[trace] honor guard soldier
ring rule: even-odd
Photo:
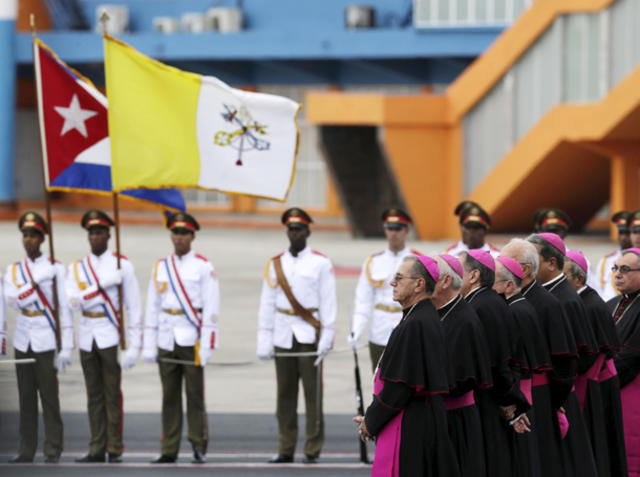
[[[489,215],[481,206],[474,202],[470,201],[463,201],[454,209],[454,214],[459,217],[459,223],[462,236],[462,239],[455,244],[446,249],[445,253],[457,257],[459,257],[462,252],[466,252],[471,249],[478,249],[487,251],[494,257],[498,256],[499,250],[489,243],[485,241],[487,231],[491,226],[491,220]]]
[[[115,224],[108,215],[98,209],[85,212],[81,220],[81,226],[88,231],[88,239],[91,251],[89,255],[72,263],[67,272],[67,292],[72,309],[81,311],[78,333],[80,356],[86,387],[90,433],[89,454],[75,461],[83,463],[105,462],[105,452],[109,463],[120,463],[123,449],[122,436],[122,413],[121,366],[118,360],[118,345],[120,341],[120,327],[124,324],[119,309],[120,298],[123,300],[127,319],[127,350],[122,359],[122,368],[128,369],[135,365],[140,351],[142,334],[140,292],[133,265],[126,257],[120,256],[120,269],[117,255],[108,249],[108,241],[110,237],[110,227]]]
[[[4,297],[8,306],[18,311],[13,338],[13,344],[16,360],[33,359],[33,363],[16,362],[16,372],[19,396],[20,416],[20,436],[18,456],[12,459],[12,463],[33,463],[38,441],[38,393],[41,401],[45,431],[44,453],[46,463],[57,463],[63,448],[63,425],[60,413],[58,390],[57,370],[62,370],[71,363],[70,357],[73,346],[73,322],[67,303],[64,287],[65,268],[59,263],[54,263],[39,250],[49,229],[45,220],[35,212],[27,212],[19,220],[18,225],[21,232],[23,245],[27,255],[24,259],[9,266],[4,277]],[[6,354],[4,309],[3,305],[0,320],[2,344],[1,354]],[[61,346],[55,361],[56,340],[56,311],[60,330]]]
[[[571,226],[571,222],[569,216],[562,210],[550,208],[543,208],[536,211],[533,216],[534,226],[534,230],[537,233],[554,233],[560,236],[563,240],[566,238],[568,231]]]
[[[402,308],[393,299],[393,288],[389,285],[392,278],[406,256],[411,254],[418,255],[417,251],[411,250],[405,246],[406,238],[409,232],[409,227],[412,221],[409,215],[399,208],[392,208],[384,211],[382,215],[383,227],[389,246],[383,251],[369,256],[364,262],[356,290],[355,299],[355,310],[352,323],[351,332],[348,338],[349,343],[353,350],[357,349],[357,343],[371,317],[371,322],[368,335],[370,356],[373,372],[383,352],[391,333],[402,317]]]
[[[615,225],[618,232],[618,239],[619,249],[610,253],[599,260],[595,269],[596,277],[596,290],[605,302],[619,295],[619,291],[615,287],[613,278],[614,274],[611,269],[615,262],[621,255],[621,251],[631,247],[630,226],[629,222],[632,217],[632,213],[624,210],[616,213],[610,219]],[[640,225],[640,216],[637,221]]]
[[[175,462],[179,453],[183,422],[182,389],[183,377],[186,391],[188,435],[193,451],[193,463],[203,463],[208,443],[208,431],[204,397],[204,367],[209,360],[213,349],[217,348],[219,305],[219,285],[213,265],[203,256],[195,253],[190,247],[200,227],[198,223],[190,214],[178,212],[168,218],[166,226],[170,229],[174,252],[165,258],[156,261],[148,287],[145,318],[143,360],[149,362],[158,361],[163,392],[162,405],[162,426],[161,455],[152,462],[159,464]]]
[[[302,380],[305,398],[306,422],[305,463],[316,463],[324,441],[324,424],[322,410],[322,365],[313,366],[317,356],[294,356],[298,353],[317,353],[321,359],[332,347],[335,332],[336,308],[335,276],[331,262],[326,256],[310,249],[307,245],[312,220],[306,212],[299,208],[290,208],[283,213],[281,220],[286,227],[290,245],[289,249],[269,260],[266,267],[260,302],[257,344],[257,356],[264,360],[275,357],[277,384],[277,415],[279,430],[279,452],[269,463],[292,462],[297,438],[297,409],[299,380]],[[288,357],[288,353],[295,355]]]

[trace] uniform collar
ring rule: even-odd
[[[409,251],[408,247],[405,246],[404,248],[396,253],[395,253],[388,247],[386,248],[385,253],[393,257],[399,257],[407,254]]]
[[[459,302],[461,298],[460,294],[457,294],[448,302],[437,310],[439,314],[441,317],[444,315],[455,306]]]
[[[176,253],[172,254],[176,257],[177,260],[182,261],[192,258],[195,254],[196,253],[192,250],[189,251],[189,252],[181,256],[181,257],[175,254]]]
[[[465,301],[469,302],[482,291],[486,289],[486,287],[480,286],[478,286],[472,290],[464,297]]]
[[[91,252],[90,252],[89,256],[93,259],[97,261],[103,260],[106,257],[112,256],[113,254],[109,248],[107,248],[99,257]]]
[[[42,254],[34,260],[31,260],[27,255],[26,260],[30,263],[36,264],[41,262],[44,260],[48,260],[48,258],[44,253],[40,253]]]
[[[296,256],[293,256],[290,251],[288,247],[286,251],[286,252],[291,258],[295,259],[303,257],[310,254],[311,252],[311,248],[307,245],[304,249],[299,252]]]

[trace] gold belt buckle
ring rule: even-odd
[[[22,315],[29,317],[33,317],[44,316],[44,312],[41,310],[35,310],[21,309],[20,311]]]

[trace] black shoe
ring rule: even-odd
[[[205,458],[203,454],[201,452],[194,448],[193,451],[193,458],[191,462],[191,463],[196,464],[201,464],[205,463]]]
[[[122,459],[121,454],[113,453],[108,453],[108,462],[111,463],[122,463]]]
[[[175,463],[176,461],[176,457],[163,454],[157,458],[151,461],[152,464],[158,464]]]
[[[281,454],[277,454],[267,462],[270,463],[292,463],[293,461],[293,456],[291,455]]]
[[[87,454],[87,455],[81,458],[75,459],[75,462],[80,463],[104,463],[105,461],[105,455],[103,454]]]
[[[7,461],[10,463],[33,463],[33,457],[29,457],[21,455],[19,455]]]
[[[316,464],[318,461],[318,456],[308,455],[306,453],[303,459],[303,463],[308,464]]]
[[[60,457],[57,455],[47,455],[44,462],[48,464],[55,464],[59,462]]]

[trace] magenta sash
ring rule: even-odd
[[[531,406],[533,404],[532,395],[532,393],[533,379],[521,379],[520,382],[520,389],[521,391],[527,399],[527,400]]]
[[[403,410],[388,422],[377,437],[375,454],[372,469],[371,477],[399,477],[399,457],[401,436],[402,419],[405,411]],[[379,394],[384,386],[384,382],[379,377],[380,372],[378,367],[374,381],[374,395]]]
[[[621,389],[621,395],[624,432],[628,466],[629,477],[640,477],[640,379],[640,374],[635,379]]]
[[[535,388],[537,386],[548,385],[549,383],[549,379],[546,373],[542,374],[535,374],[533,375],[532,384]]]
[[[457,397],[444,396],[443,399],[445,408],[447,411],[464,407],[470,406],[475,404],[475,401],[473,391],[469,391],[461,396]]]
[[[605,359],[605,356],[602,352],[598,357],[596,361],[588,371],[582,375],[577,376],[575,387],[577,396],[582,410],[584,411],[584,407],[588,382],[589,380],[593,381],[597,381],[599,374]]]
[[[605,366],[600,372],[598,376],[598,381],[601,382],[605,381],[617,375],[617,371],[615,367],[614,360],[610,359],[605,362]]]
[[[563,440],[566,436],[568,432],[570,425],[565,413],[561,412],[562,411],[557,411],[557,415],[559,427],[560,429],[561,437]]]

